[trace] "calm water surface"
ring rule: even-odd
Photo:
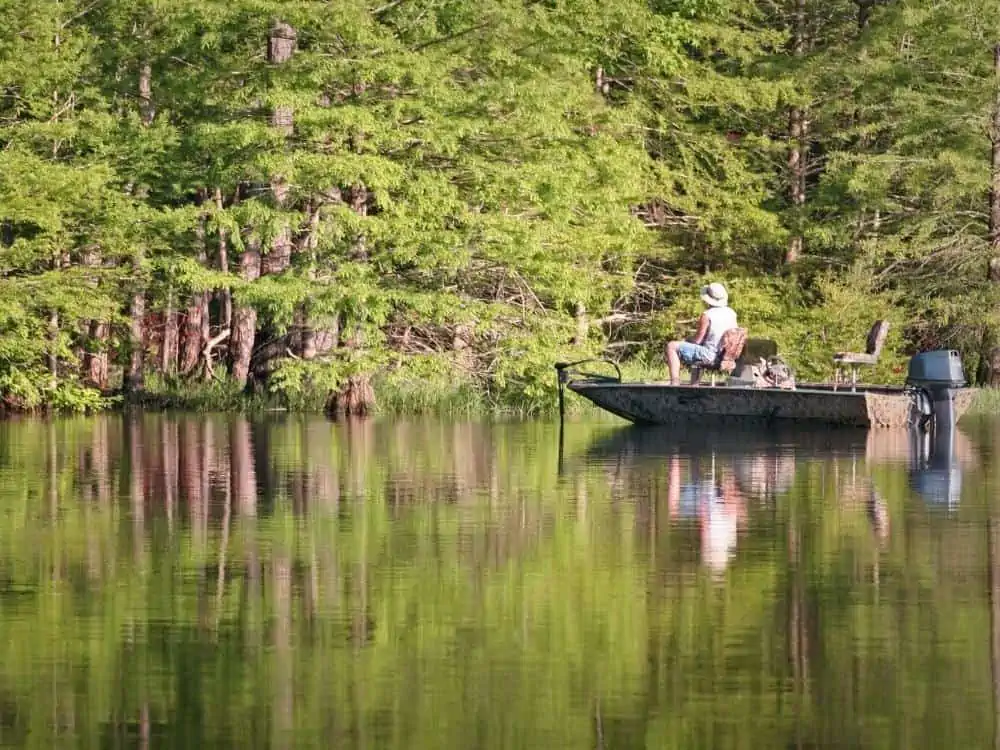
[[[949,455],[922,456],[905,435],[841,433],[687,435],[608,424],[570,424],[560,454],[557,424],[419,421],[336,424],[316,418],[278,416],[257,421],[223,417],[137,415],[48,422],[23,420],[0,423],[0,745],[43,747],[663,748],[1000,748],[996,719],[1000,696],[1000,423],[970,422],[957,437]]]

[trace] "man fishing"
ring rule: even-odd
[[[689,340],[672,341],[667,344],[666,354],[670,375],[671,385],[680,385],[680,368],[682,363],[689,367],[701,365],[710,366],[716,362],[722,337],[729,330],[737,327],[737,314],[728,304],[728,292],[721,283],[714,282],[701,288],[701,298],[707,309],[700,315],[696,335]],[[700,369],[692,379],[692,384],[697,383]]]

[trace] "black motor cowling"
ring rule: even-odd
[[[916,394],[916,410],[924,422],[932,425],[936,435],[935,442],[949,442],[957,423],[957,417],[955,407],[955,393],[968,385],[959,353],[954,350],[936,350],[915,354],[909,362],[906,383]]]
[[[953,350],[938,350],[918,353],[909,360],[908,373],[906,381],[907,385],[929,389],[940,388],[950,388],[954,389],[966,387],[967,383],[959,353]]]

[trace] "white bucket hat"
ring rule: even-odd
[[[714,282],[703,287],[701,291],[701,298],[704,303],[712,307],[719,307],[728,305],[728,294],[726,288],[720,283]]]

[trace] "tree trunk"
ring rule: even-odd
[[[299,357],[303,357],[308,343],[314,351],[313,336],[307,331],[308,323],[308,307],[307,302],[297,306],[295,311],[293,325],[289,337],[289,346],[294,353]]]
[[[220,329],[230,329],[232,325],[232,318],[233,312],[231,291],[227,288],[218,291],[217,295],[220,305]],[[228,238],[225,229],[219,228],[218,249],[219,269],[224,273],[229,273]],[[221,212],[225,208],[221,189],[216,187],[214,197],[217,211]]]
[[[191,296],[185,313],[180,358],[180,372],[185,375],[190,374],[197,366],[202,352],[209,338],[209,326],[208,293],[198,292]],[[206,232],[207,216],[201,215],[196,230],[197,258],[200,264],[207,267]]]
[[[995,97],[991,133],[991,187],[990,191],[989,236],[991,245],[996,255],[991,262],[991,266],[995,263],[1000,264],[1000,239],[1000,42],[993,49],[994,61]],[[1000,281],[1000,278],[990,278],[994,281]],[[991,268],[991,277],[994,272]]]
[[[863,31],[867,28],[870,18],[871,10],[874,4],[874,0],[857,0],[858,12],[857,18],[858,28],[859,31]]]
[[[58,376],[58,355],[57,351],[60,323],[60,317],[58,311],[54,310],[50,312],[48,327],[48,334],[49,344],[47,358],[47,363],[53,386],[57,382]]]
[[[790,187],[789,196],[794,212],[795,226],[786,252],[785,263],[794,264],[801,257],[803,250],[803,238],[801,232],[801,210],[806,200],[807,142],[808,123],[804,109],[794,105],[790,110],[788,131],[789,139],[788,170]],[[795,0],[793,20],[792,55],[799,59],[804,55],[806,43],[806,13],[805,0]]]
[[[348,200],[350,208],[358,215],[362,217],[367,216],[368,201],[370,196],[367,186],[363,183],[357,183],[351,187],[348,193]],[[353,254],[357,260],[368,260],[366,238],[362,232],[355,240]]]
[[[141,67],[139,78],[139,103],[141,120],[143,125],[147,126],[151,125],[155,117],[155,110],[152,99],[152,70],[149,62],[144,62]]]
[[[283,22],[276,22],[271,30],[268,42],[268,63],[277,66],[287,63],[294,55],[297,35],[294,28]],[[290,228],[285,224],[274,238],[270,253],[264,259],[263,275],[280,273],[289,267],[292,247]],[[271,116],[271,126],[287,137],[292,134],[294,126],[294,109],[287,105],[278,105],[273,108]],[[285,176],[275,173],[271,178],[271,190],[275,207],[284,208],[287,204],[289,189]]]
[[[200,293],[193,295],[185,314],[180,361],[180,372],[185,375],[189,374],[197,367],[202,351],[207,340],[204,336],[204,325],[207,319],[207,300],[204,294]]]
[[[190,303],[186,311],[183,332],[183,344],[180,362],[180,372],[185,375],[189,374],[197,368],[202,352],[207,342],[208,338],[205,333],[206,326],[208,322],[207,295],[199,293],[192,296]]]
[[[986,372],[985,378],[980,384],[992,388],[1000,388],[1000,347],[994,346],[988,349],[985,362]]]
[[[339,318],[333,318],[321,328],[315,328],[316,321],[309,318],[308,306],[301,311],[301,351],[300,356],[305,360],[312,360],[335,349],[339,342]]]
[[[140,288],[133,292],[130,308],[130,335],[129,339],[130,353],[124,384],[125,391],[130,394],[139,392],[144,388],[145,344],[145,337],[144,332],[146,303],[144,291]]]
[[[331,394],[327,401],[325,409],[326,413],[333,418],[348,417],[360,417],[367,416],[375,406],[374,392],[369,377],[364,374],[356,374],[348,377],[340,390]]]
[[[304,360],[312,360],[335,349],[339,342],[339,318],[335,317],[318,322],[311,313],[310,305],[307,301],[300,308],[297,314],[297,328],[299,332],[298,340],[300,347],[297,351]],[[320,208],[318,204],[311,207],[308,233],[303,244],[304,251],[308,253],[308,276],[311,282],[316,280],[316,263],[315,252],[317,247],[320,216]]]
[[[277,275],[290,268],[291,250],[292,245],[289,227],[285,226],[279,230],[274,239],[270,250],[262,259],[261,275]]]
[[[137,258],[134,263],[135,279],[140,286],[134,290],[130,306],[130,357],[124,380],[125,393],[136,393],[144,388],[145,347],[145,322],[146,306],[145,291],[142,287],[139,278],[141,267],[141,259]],[[141,121],[146,126],[151,125],[155,114],[152,99],[152,76],[151,65],[145,61],[140,68],[138,90]]]
[[[106,322],[91,320],[87,326],[87,345],[83,359],[83,378],[85,383],[95,388],[102,390],[107,389],[108,369],[107,341],[109,333],[109,326]],[[84,257],[84,264],[89,267],[99,268],[102,262],[99,252],[90,252]],[[99,285],[96,277],[93,282],[95,288]]]
[[[275,235],[268,252],[262,257],[260,276],[281,274],[289,268],[291,263],[292,241],[291,228],[284,220]],[[274,24],[268,37],[267,56],[268,62],[274,66],[283,65],[291,59],[295,51],[296,35],[295,29],[286,23],[278,21]],[[286,137],[292,135],[294,124],[294,109],[287,105],[277,105],[272,108],[270,123],[272,127]],[[271,198],[276,209],[284,209],[288,204],[289,187],[286,177],[278,172],[270,176]],[[258,352],[258,357],[252,366],[254,373],[267,373],[273,370],[271,362],[276,356],[268,350]],[[277,349],[277,357],[284,353],[287,344]],[[238,331],[240,323],[238,321],[235,326]]]
[[[297,35],[296,30],[285,22],[277,21],[272,27],[269,37],[267,55],[269,64],[282,64],[289,61],[295,52]]]
[[[1000,43],[996,43],[993,50],[994,64],[994,108],[990,133],[991,143],[991,179],[989,197],[989,239],[993,255],[987,265],[987,279],[995,290],[1000,284]],[[984,326],[983,337],[981,343],[980,360],[976,375],[977,382],[981,385],[995,386],[1000,380],[1000,371],[996,366],[998,358],[995,327],[987,322]]]
[[[257,311],[252,306],[238,305],[234,312],[231,339],[231,373],[234,380],[241,386],[246,386],[248,379],[256,331]],[[260,277],[261,267],[261,259],[259,247],[252,241],[241,256],[240,273],[244,280],[252,282]]]
[[[375,397],[368,373],[356,373],[348,378],[338,393],[331,394],[327,401],[326,412],[333,416],[365,416],[375,407]],[[351,209],[360,216],[366,216],[369,193],[365,184],[357,182],[348,192],[348,201]],[[345,347],[350,350],[359,350],[365,345],[363,328],[356,324],[348,334],[344,342]],[[360,233],[356,238],[352,254],[353,258],[356,262],[365,262],[368,258],[365,233]],[[339,327],[342,332],[347,327],[342,323]]]
[[[576,331],[572,343],[575,345],[582,345],[586,343],[589,333],[590,324],[585,305],[581,302],[576,302],[575,309]]]
[[[177,374],[179,342],[179,327],[178,314],[175,306],[173,286],[168,287],[166,307],[164,315],[164,329],[161,352],[161,368],[164,376],[172,376]]]
[[[454,353],[454,358],[455,366],[466,373],[470,373],[474,371],[475,367],[475,354],[472,348],[474,340],[474,331],[472,326],[468,324],[458,324],[455,328],[452,339],[452,349]]]
[[[101,390],[106,390],[108,383],[108,363],[107,342],[109,331],[108,323],[96,320],[91,322],[89,327],[90,349],[85,357],[85,380],[90,385]]]
[[[375,406],[375,396],[368,374],[361,372],[349,376],[339,390],[328,395],[325,409],[328,415],[334,418],[356,416],[367,416]],[[355,325],[344,339],[344,345],[347,350],[356,350],[361,349],[364,343],[364,333],[360,325]],[[339,328],[343,331],[347,326],[346,321],[340,321]]]

